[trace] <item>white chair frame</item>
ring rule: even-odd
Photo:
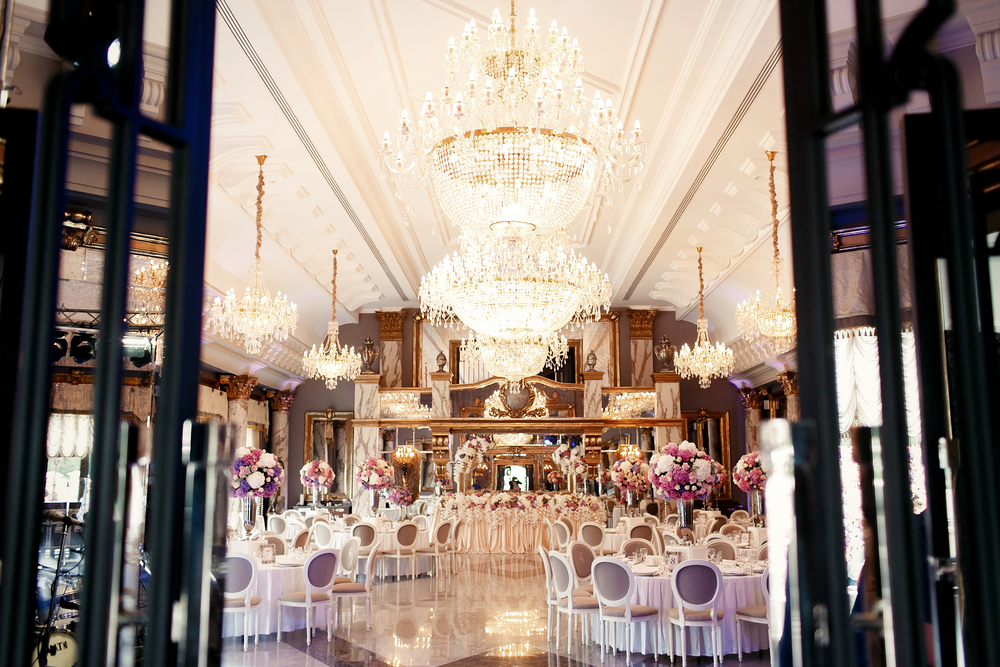
[[[386,551],[383,556],[384,559],[392,559],[396,561],[396,577],[397,581],[402,581],[401,566],[401,562],[403,559],[412,561],[410,567],[410,579],[415,578],[418,563],[417,558],[416,544],[419,537],[420,531],[419,527],[413,522],[406,521],[402,523],[396,528],[394,536],[395,546],[395,551]],[[406,531],[408,526],[412,526],[414,531],[414,537],[412,542],[407,544],[402,544],[400,540],[400,535],[401,531]]]
[[[255,620],[254,632],[255,636],[255,647],[258,643],[259,635],[259,616],[260,600],[256,604],[252,603],[251,591],[255,588],[258,570],[256,561],[248,555],[240,553],[227,554],[226,560],[234,559],[247,562],[251,569],[251,579],[245,588],[233,591],[225,590],[224,595],[225,599],[236,599],[241,598],[245,601],[243,606],[223,607],[223,613],[243,613],[243,649],[246,653],[248,646],[249,622],[249,615],[253,612]]]
[[[560,614],[568,614],[567,635],[567,656],[572,654],[574,619],[574,614],[599,614],[600,610],[591,596],[587,595],[578,595],[574,593],[576,576],[575,571],[567,555],[556,551],[549,551],[549,562],[552,573],[552,581],[556,599],[556,651],[558,652],[560,641]],[[561,582],[562,575],[561,568],[565,568],[566,583]],[[587,630],[587,624],[583,624],[585,635]]]
[[[281,636],[281,615],[284,607],[306,608],[306,624],[307,646],[311,645],[311,639],[314,633],[312,621],[312,610],[325,604],[327,612],[327,632],[328,644],[332,639],[331,625],[332,609],[332,599],[329,594],[335,582],[336,573],[339,566],[339,553],[332,549],[322,549],[311,554],[306,560],[303,566],[303,577],[305,584],[305,594],[303,603],[281,599],[286,596],[279,596],[277,601],[278,609],[278,625],[277,640],[280,644]],[[311,564],[317,559],[331,554],[336,560],[329,581],[325,583],[311,581],[309,574]],[[318,598],[314,603],[313,599],[314,595]]]
[[[337,622],[336,626],[339,630],[341,621],[340,606],[340,598],[347,598],[351,600],[352,620],[353,618],[353,598],[364,597],[366,606],[366,630],[371,632],[371,601],[374,588],[375,573],[378,557],[382,552],[376,549],[369,554],[365,570],[365,582],[361,584],[354,583],[344,584],[335,584],[332,588],[330,593],[332,609],[332,600],[337,598]]]
[[[668,627],[668,644],[671,660],[674,658],[674,638],[673,629],[675,625],[680,627],[681,633],[681,643],[682,667],[686,667],[687,663],[686,638],[685,630],[690,627],[711,627],[713,655],[713,663],[716,667],[722,660],[722,651],[721,620],[717,615],[717,603],[720,599],[722,594],[723,576],[720,569],[713,562],[702,560],[689,560],[681,563],[674,568],[671,578],[671,587],[678,614],[677,620],[667,613]],[[692,566],[707,567],[714,571],[716,578],[716,590],[710,600],[702,604],[695,604],[685,601],[678,589],[677,582],[679,573]],[[706,621],[696,621],[687,619],[685,615],[685,609],[692,611],[710,610],[710,619]]]
[[[761,576],[760,583],[763,596],[766,616],[763,619],[759,617],[741,613],[745,608],[737,609],[735,613],[738,655],[739,662],[742,662],[742,638],[741,623],[746,622],[757,624],[763,624],[770,628],[770,620],[769,616],[770,608],[769,583],[769,567],[766,567]],[[770,645],[770,632],[768,632],[769,640]]]
[[[633,571],[624,563],[614,558],[606,557],[595,558],[592,568],[592,575],[594,582],[594,595],[598,602],[601,631],[601,660],[603,665],[605,650],[610,642],[606,642],[605,638],[609,636],[607,623],[625,623],[626,664],[630,663],[630,658],[632,634],[630,630],[633,623],[643,623],[654,622],[654,637],[653,641],[654,662],[658,662],[659,645],[657,628],[660,616],[659,612],[653,615],[632,619],[632,600],[634,596],[636,586]],[[616,567],[626,574],[628,580],[627,589],[621,597],[611,597],[612,591],[601,590],[601,581],[597,574],[598,569],[605,567]],[[606,610],[611,607],[621,607],[625,607],[622,617],[606,615]],[[643,639],[643,652],[645,652],[645,633]]]

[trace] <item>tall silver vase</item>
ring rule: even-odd
[[[253,530],[260,503],[260,499],[256,497],[250,496],[241,499],[241,527],[242,529],[241,540],[250,540],[252,535]]]
[[[694,508],[694,500],[677,499],[676,502],[677,513],[678,519],[676,529],[677,535],[688,541],[693,542],[695,537],[693,512]]]
[[[766,524],[764,505],[764,494],[762,489],[751,489],[748,495],[748,499],[750,519],[750,525],[755,526],[764,527]]]

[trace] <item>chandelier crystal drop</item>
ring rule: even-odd
[[[702,248],[698,246],[699,296],[700,315],[697,324],[697,338],[693,348],[689,348],[686,342],[674,356],[674,366],[682,378],[698,377],[700,388],[709,388],[712,378],[725,378],[733,372],[735,363],[733,351],[720,342],[713,345],[708,336],[708,323],[704,315]]]
[[[352,380],[360,373],[362,360],[360,354],[355,351],[354,347],[340,346],[339,339],[339,324],[336,320],[336,296],[337,250],[333,249],[332,312],[327,335],[320,347],[314,346],[304,353],[302,363],[306,376],[311,379],[324,380],[327,389],[335,389],[339,379]]]
[[[770,275],[773,286],[762,299],[760,291],[737,306],[735,318],[740,333],[747,342],[769,348],[774,355],[784,354],[796,345],[797,325],[794,288],[790,300],[785,300],[781,287],[781,262],[779,253],[778,236],[777,202],[774,178],[775,169],[773,161],[776,153],[772,151],[766,151],[770,164],[770,193],[772,224],[773,257]]]
[[[629,131],[624,130],[611,99],[603,99],[598,90],[591,99],[582,86],[583,61],[578,43],[554,22],[546,32],[538,25],[533,8],[525,24],[518,28],[513,0],[508,26],[496,9],[484,36],[473,21],[466,25],[459,42],[450,39],[445,56],[445,86],[437,99],[428,91],[415,125],[403,109],[394,143],[386,131],[379,156],[383,174],[407,210],[415,208],[416,189],[428,175],[443,211],[460,227],[481,230],[512,223],[541,231],[569,228],[582,209],[589,204],[612,205],[611,194],[621,194],[622,184],[636,177],[643,169],[644,142],[638,120]]]
[[[478,358],[492,375],[506,379],[514,393],[518,392],[525,378],[537,375],[547,366],[557,368],[565,362],[568,354],[568,343],[565,337],[557,334],[549,334],[509,339],[480,335],[472,332],[468,338],[462,341],[460,350],[463,355],[468,354],[473,358]]]
[[[263,281],[263,260],[259,257],[262,243],[262,199],[264,192],[263,164],[266,159],[265,155],[256,156],[260,168],[257,188],[256,211],[256,225],[257,237],[254,260],[251,265],[250,281],[243,298],[237,301],[234,289],[230,288],[224,298],[215,297],[211,311],[215,331],[232,340],[243,339],[247,352],[252,355],[260,355],[261,343],[269,340],[282,341],[295,331],[298,317],[297,307],[278,291],[273,300]]]
[[[134,325],[162,326],[164,323],[166,284],[170,264],[164,260],[153,259],[145,266],[138,269],[134,272],[130,286],[130,292],[132,299],[131,310],[134,314],[130,320]]]
[[[479,335],[510,340],[524,340],[552,334],[571,323],[591,322],[599,319],[602,309],[609,310],[611,293],[609,279],[583,257],[568,249],[565,233],[539,234],[518,232],[510,227],[477,235],[462,232],[459,252],[447,257],[422,279],[419,294],[423,314],[435,325],[451,325],[459,320]]]

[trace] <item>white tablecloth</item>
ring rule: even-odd
[[[397,544],[394,531],[380,532],[377,538],[379,544],[378,549],[383,552],[390,553],[396,552]],[[332,549],[340,549],[351,536],[350,531],[333,531]],[[417,555],[417,574],[430,573],[432,561],[430,557]],[[430,531],[420,530],[414,548],[424,548],[430,545]],[[396,576],[396,560],[385,559],[380,567],[385,567],[384,573],[388,576]],[[404,575],[409,574],[409,562],[401,567]]]
[[[760,573],[747,576],[724,576],[722,592],[717,606],[724,610],[722,624],[723,654],[735,654],[737,650],[735,612],[738,608],[765,603],[760,587]],[[676,606],[668,577],[636,576],[636,592],[632,603],[655,607],[660,610],[660,619],[657,628],[660,653],[665,654],[667,650],[667,610]],[[768,646],[767,625],[744,623],[742,627],[744,633],[742,646],[744,651],[755,651]],[[710,630],[688,628],[687,654],[710,656],[712,644]],[[645,653],[652,653],[653,636],[647,627],[654,624],[635,624],[631,651],[641,652],[645,636]],[[624,650],[624,624],[616,624],[617,628],[613,643],[617,649]],[[598,615],[592,615],[592,637],[596,641],[600,634]],[[675,625],[675,651],[680,651],[680,635]]]
[[[278,611],[277,598],[283,594],[304,591],[303,566],[283,567],[275,565],[260,565],[258,569],[256,585],[250,594],[261,598],[259,626],[260,635],[276,633],[278,628]],[[282,613],[282,631],[289,631],[305,627],[305,610],[286,607]],[[225,613],[223,619],[223,637],[242,635],[243,614]],[[254,625],[254,615],[250,614],[250,630],[252,635]],[[325,624],[325,618],[321,612],[317,617]]]

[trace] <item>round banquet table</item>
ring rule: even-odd
[[[745,606],[764,604],[765,600],[760,589],[760,573],[745,576],[724,575],[718,607],[724,610],[722,622],[722,651],[724,655],[737,653],[735,611]],[[666,654],[668,624],[666,611],[676,606],[668,577],[648,576],[636,576],[636,591],[631,603],[654,607],[660,610],[659,624],[655,624],[660,654]],[[712,656],[711,631],[707,628],[688,628],[687,655]],[[767,626],[763,624],[743,623],[743,652],[752,652],[768,646]],[[652,653],[653,646],[652,623],[634,624],[631,651],[642,652],[645,639],[645,653]],[[614,634],[612,644],[617,650],[624,650],[625,637],[624,624],[613,624]],[[591,638],[596,641],[600,636],[599,616],[591,614]],[[675,651],[680,651],[680,638],[678,626],[673,626]]]
[[[380,531],[377,538],[379,544],[378,549],[386,554],[396,552],[397,544],[394,530]],[[333,531],[333,538],[330,548],[340,549],[351,536],[350,531]],[[417,555],[417,574],[427,573],[431,572],[431,557]],[[430,546],[430,535],[428,530],[420,530],[414,547],[418,549]],[[378,568],[385,568],[384,573],[388,576],[396,576],[396,562],[392,559],[384,559]],[[402,568],[404,575],[409,573],[409,565],[405,564]]]
[[[278,609],[277,600],[282,594],[305,591],[302,565],[290,567],[275,565],[259,565],[254,589],[250,595],[262,598],[259,610],[259,633],[263,635],[274,633],[278,631]],[[286,608],[282,614],[282,632],[305,628],[305,614],[303,609]],[[243,614],[225,613],[223,617],[223,637],[242,635],[243,621]],[[250,633],[254,628],[254,613],[250,614]],[[318,617],[325,623],[322,613]]]

